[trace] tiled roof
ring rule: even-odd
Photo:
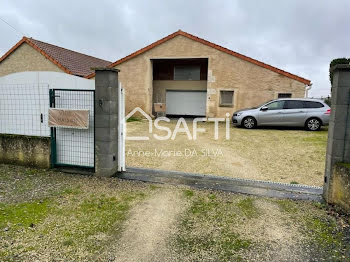
[[[92,67],[105,67],[111,63],[111,62],[87,55],[70,50],[50,44],[37,40],[31,38],[23,37],[19,42],[0,58],[0,63],[5,59],[15,50],[24,43],[26,43],[42,54],[48,59],[59,67],[64,71],[69,74],[83,77],[93,73]]]
[[[285,76],[303,83],[307,85],[311,85],[311,81],[302,77],[296,75],[285,71],[262,62],[246,56],[228,49],[193,35],[180,30],[163,38],[135,52],[109,65],[108,67],[114,67],[139,55],[150,50],[151,49],[163,43],[180,35],[201,43],[226,53],[257,65]],[[85,77],[87,78],[91,78],[95,76],[95,72]]]

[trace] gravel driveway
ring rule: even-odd
[[[4,165],[0,165],[0,261],[7,261],[349,261],[350,253],[350,218],[339,214],[317,202],[282,200],[203,190],[196,190],[186,187],[150,184],[120,180],[116,178],[100,178],[69,174]]]
[[[126,123],[128,136],[150,136],[148,141],[134,141],[128,140],[126,144],[126,164],[129,166],[189,172],[258,180],[262,180],[318,186],[322,186],[325,163],[326,146],[328,133],[326,129],[318,132],[310,132],[298,129],[289,130],[269,129],[262,129],[248,130],[230,127],[230,140],[225,140],[225,124],[219,125],[218,140],[214,140],[214,123],[199,123],[198,127],[206,129],[205,133],[198,133],[197,140],[188,140],[187,134],[178,132],[174,140],[170,139],[162,141],[156,140],[153,136],[148,134],[148,122],[144,121]],[[162,122],[161,125],[169,128],[173,131],[177,121],[166,123]],[[166,132],[155,129],[154,133],[164,136]],[[188,120],[188,126],[192,136],[193,123]]]

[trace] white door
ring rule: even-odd
[[[184,91],[166,90],[166,115],[177,115],[200,116],[206,116],[206,109],[207,91]]]

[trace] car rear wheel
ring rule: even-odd
[[[257,122],[256,122],[255,118],[251,117],[247,117],[243,119],[242,124],[243,122],[242,126],[247,129],[252,129],[256,127],[257,126]]]
[[[306,121],[306,125],[305,126],[307,130],[312,131],[316,131],[320,130],[322,124],[320,120],[316,118],[311,118]]]

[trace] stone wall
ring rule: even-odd
[[[95,174],[98,176],[113,176],[118,170],[118,108],[119,93],[118,90],[118,70],[109,68],[95,68],[96,75],[95,80]]]
[[[64,72],[59,67],[54,64],[40,53],[26,43],[24,43],[19,47],[11,54],[4,60],[0,64],[0,77],[9,74],[18,72],[31,71],[47,71]]]
[[[8,135],[0,134],[0,163],[13,164],[29,166],[44,168],[50,168],[50,137],[35,137],[16,135]]]
[[[333,71],[332,94],[332,109],[329,126],[327,151],[326,156],[326,165],[324,181],[324,198],[328,203],[337,205],[341,207],[350,214],[350,210],[349,206],[350,202],[350,189],[349,185],[350,179],[350,175],[349,168],[345,169],[346,165],[339,163],[350,163],[350,65],[337,65],[331,69]]]
[[[208,92],[207,105],[207,116],[212,117],[217,116],[224,117],[226,112],[232,113],[239,109],[255,106],[271,99],[277,98],[278,93],[292,93],[292,97],[304,97],[305,93],[305,84],[264,68],[238,58],[182,36],[178,36],[134,58],[116,66],[116,68],[120,69],[119,78],[125,90],[126,98],[126,113],[138,106],[148,113],[152,113],[153,94],[152,67],[152,63],[151,59],[164,58],[208,58],[208,77],[207,88]],[[235,103],[233,108],[219,107],[219,90],[235,90],[234,99]]]
[[[329,203],[338,205],[339,207],[345,211],[345,212],[350,213],[350,164],[345,164],[337,163],[333,168],[332,188],[330,190],[328,200]]]

